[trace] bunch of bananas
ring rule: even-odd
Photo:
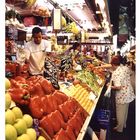
[[[27,0],[26,3],[26,7],[29,8],[30,8],[35,4],[36,0]]]
[[[70,23],[70,24],[66,26],[65,31],[67,32],[71,32],[75,34],[78,34],[79,32],[79,30],[75,22],[74,22]]]
[[[66,27],[66,23],[67,25],[65,17],[63,15],[61,21],[62,27]]]

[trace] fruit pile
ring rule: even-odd
[[[33,118],[28,114],[23,114],[22,110],[19,107],[15,106],[11,107],[12,100],[11,96],[7,91],[10,87],[11,86],[10,82],[6,77],[5,82],[5,86],[6,90],[5,97],[5,128],[5,136],[6,140],[37,140],[37,135],[35,129],[33,129]],[[38,140],[40,139],[39,137]],[[43,139],[45,140],[45,138]]]
[[[79,32],[79,30],[75,22],[71,22],[70,24],[66,26],[65,31],[69,33],[70,32],[71,33],[78,34]]]
[[[85,110],[89,113],[90,113],[91,109],[94,105],[94,101],[90,99],[90,92],[86,90],[87,89],[83,87],[79,84],[74,85],[76,86],[72,86],[68,89],[70,90],[65,90],[65,93],[70,96],[76,99]]]
[[[77,73],[76,78],[82,82],[83,83],[87,84],[89,86],[96,96],[98,96],[98,93],[99,95],[101,88],[102,90],[102,84],[99,84],[103,82],[100,77],[96,74],[90,71],[85,69],[86,70],[83,70]]]
[[[34,76],[27,79],[25,79],[21,77],[16,77],[15,79],[11,79],[11,89],[7,90],[10,94],[12,99],[14,100],[16,104],[26,105],[26,106],[29,110],[29,115],[33,117],[33,119],[39,120],[38,121],[38,128],[42,128],[40,129],[44,131],[46,135],[42,135],[47,139],[60,140],[66,139],[64,140],[76,140],[77,137],[88,115],[88,114],[77,101],[73,98],[69,97],[65,94],[59,90],[55,90],[51,83],[41,76],[38,76],[34,77]]]

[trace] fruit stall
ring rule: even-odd
[[[60,82],[60,90],[56,90],[53,86],[50,81],[46,80],[43,76],[33,76],[26,79],[20,76],[18,76],[9,80],[6,77],[6,92],[5,96],[6,100],[6,108],[5,112],[6,118],[6,140],[10,139],[11,135],[13,136],[12,140],[20,139],[21,136],[24,139],[29,136],[29,137],[33,137],[34,140],[38,137],[42,136],[46,139],[73,139],[71,140],[78,139],[82,139],[86,130],[95,108],[100,95],[102,89],[102,85],[97,89],[93,89],[97,92],[95,93],[88,88],[87,84],[80,82],[81,84],[75,82],[74,85],[71,83]],[[15,132],[9,135],[9,129],[11,129]]]
[[[81,140],[83,139],[99,99],[106,80],[105,78],[106,72],[101,68],[96,68],[96,66],[100,66],[103,62],[96,58],[87,54],[82,54],[75,58],[70,55],[66,55],[65,51],[72,46],[75,41],[79,42],[80,40],[83,50],[85,46],[92,45],[96,46],[101,43],[96,38],[94,44],[90,39],[91,34],[79,29],[81,25],[68,13],[64,9],[59,7],[62,11],[63,15],[61,17],[61,29],[52,31],[52,20],[55,17],[51,17],[54,11],[49,7],[39,6],[36,0],[18,1],[14,1],[6,0],[6,50],[5,54],[6,58],[5,62],[6,66],[5,71],[5,120],[5,134],[6,140]],[[39,26],[43,32],[43,38],[50,41],[52,49],[45,61],[45,68],[44,75],[30,76],[28,72],[28,64],[25,63],[24,45],[26,41],[30,40],[31,36],[31,29],[35,26]],[[45,1],[45,4],[54,6],[56,4],[52,1]],[[98,28],[100,25],[100,17],[96,23]],[[86,6],[85,10],[89,10]]]
[[[54,139],[72,139],[70,140],[79,139],[77,140],[83,139],[85,133],[91,118],[93,114],[100,95],[105,82],[105,74],[102,69],[98,69],[92,64],[87,65],[87,67],[79,71],[72,69],[68,69],[69,62],[61,65],[61,71],[57,71],[60,76],[56,77],[56,68],[49,66],[49,70],[47,72],[51,71],[50,77],[36,76],[30,76],[26,77],[21,75],[16,75],[10,79],[6,78],[6,92],[5,96],[6,100],[6,111],[5,109],[6,117],[6,126],[7,132],[9,129],[9,127],[13,128],[15,132],[14,138],[11,140],[17,139],[20,137],[28,137],[28,129],[31,131],[31,135],[35,135],[33,136],[33,140],[37,138],[40,140],[39,137],[41,136],[48,140]],[[21,124],[20,129],[16,127],[16,123],[20,123],[19,120],[23,120]],[[6,133],[6,139],[8,140],[11,134]],[[66,73],[63,76],[62,73]],[[67,72],[65,71],[67,68]]]

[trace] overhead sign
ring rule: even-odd
[[[61,25],[62,22],[61,23],[62,18],[62,16],[61,9],[54,9],[53,12],[53,29],[56,30],[61,30],[62,26],[62,23]]]

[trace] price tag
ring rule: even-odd
[[[92,91],[88,94],[90,94],[89,97],[90,100],[94,101],[96,98],[96,96]]]

